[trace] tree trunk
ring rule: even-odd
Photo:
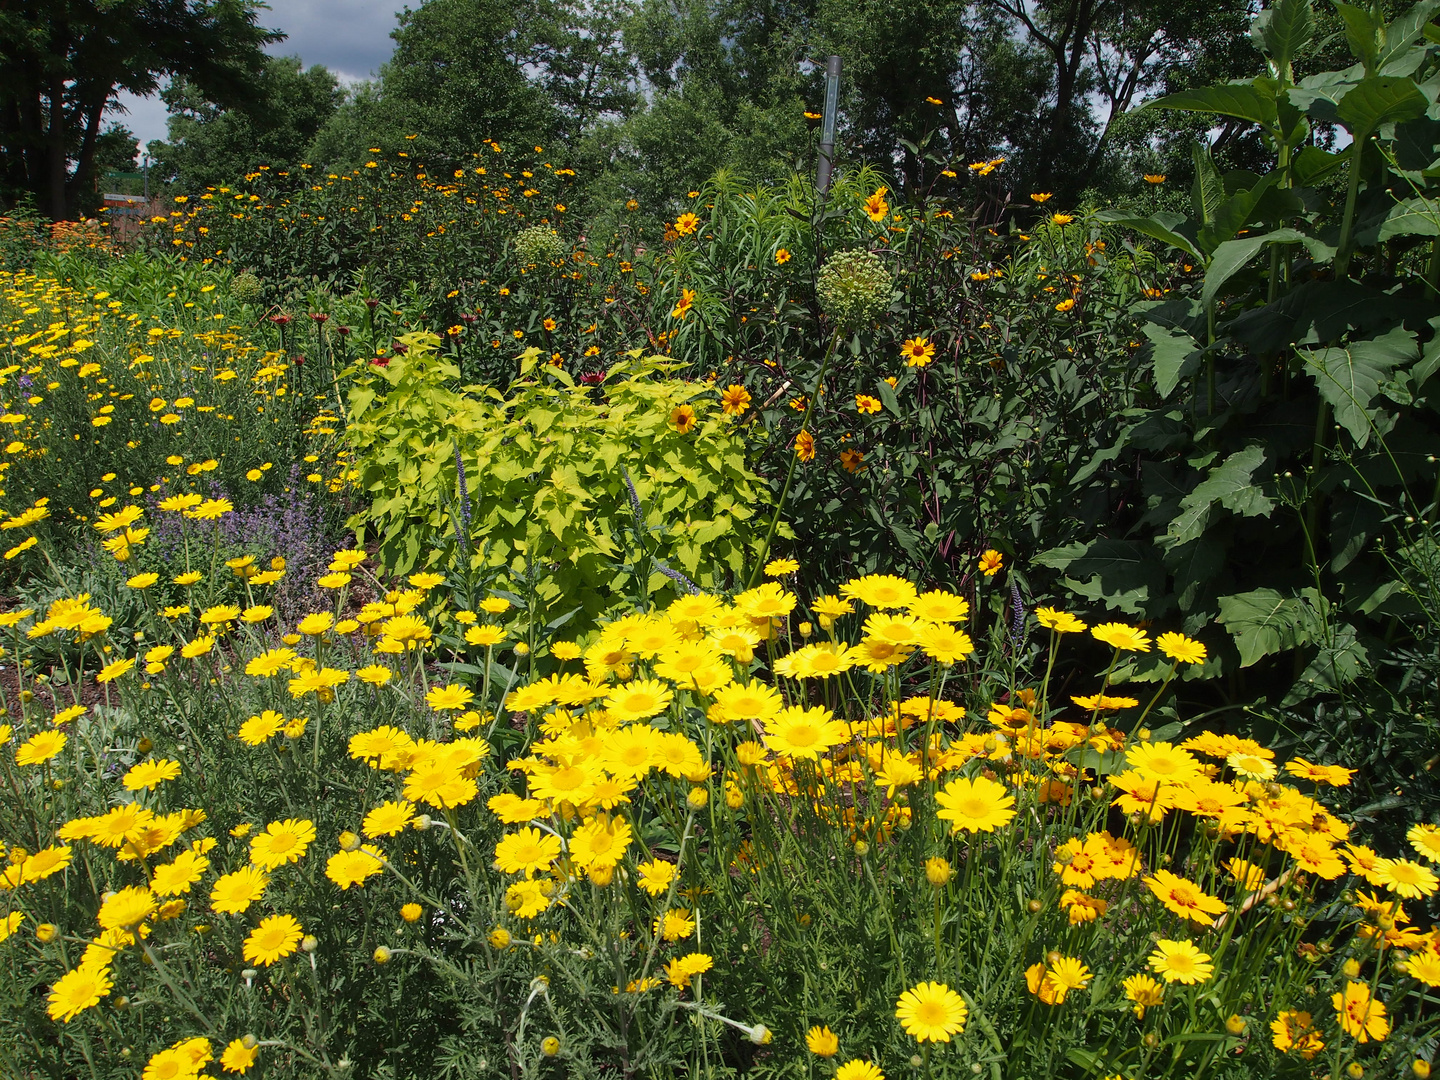
[[[88,202],[98,135],[104,112],[105,103],[103,99],[99,102],[91,102],[85,108],[86,125],[78,155],[75,173],[68,185],[67,198],[67,210],[79,213]]]
[[[64,82],[57,76],[52,76],[50,83],[48,129],[46,135],[46,204],[42,210],[55,220],[63,220],[66,216],[66,202],[67,158],[65,142],[66,128],[64,102]]]

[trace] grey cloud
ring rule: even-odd
[[[270,11],[261,13],[260,23],[281,30],[288,35],[287,40],[272,46],[269,51],[277,55],[299,55],[306,65],[321,64],[352,77],[365,77],[376,72],[391,53],[393,42],[389,35],[396,25],[395,13],[404,5],[394,0],[273,0]]]
[[[273,55],[298,55],[305,65],[322,64],[334,71],[346,85],[371,77],[390,55],[394,44],[389,35],[396,25],[396,12],[404,6],[403,0],[272,0],[269,10],[260,12],[259,24],[286,32],[287,39],[269,48]],[[142,98],[122,93],[120,97],[129,114],[111,113],[111,118],[134,131],[142,148],[150,140],[166,138],[166,110],[158,96]]]

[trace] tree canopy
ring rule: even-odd
[[[210,101],[233,105],[251,96],[265,63],[262,47],[283,36],[258,24],[261,5],[254,0],[11,0],[0,7],[0,183],[9,199],[28,192],[44,212],[55,218],[68,217],[92,201],[95,161],[105,113],[117,106],[119,90],[145,95],[158,91],[162,78],[178,76],[195,84]]]

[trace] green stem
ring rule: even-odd
[[[1338,248],[1334,268],[1336,280],[1346,276],[1351,254],[1353,225],[1360,178],[1364,140],[1356,140],[1352,145],[1350,174]]]
[[[763,567],[787,499],[799,455],[797,450],[791,456],[784,483],[764,541],[758,553],[757,560],[746,585],[747,590],[754,587]],[[838,343],[840,332],[838,327],[833,333],[820,367],[814,387],[808,399],[800,430],[808,431],[808,424],[816,400],[823,385],[823,380]]]

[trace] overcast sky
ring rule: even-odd
[[[328,67],[347,83],[372,76],[391,53],[393,42],[389,35],[396,24],[395,13],[405,6],[404,0],[272,0],[269,11],[261,11],[261,25],[283,31],[288,38],[266,50],[275,55],[299,55],[306,66],[318,63]],[[158,96],[146,99],[122,93],[122,101],[129,113],[113,117],[134,131],[142,147],[150,140],[166,138],[165,108]],[[411,6],[418,6],[419,0],[412,0]]]

